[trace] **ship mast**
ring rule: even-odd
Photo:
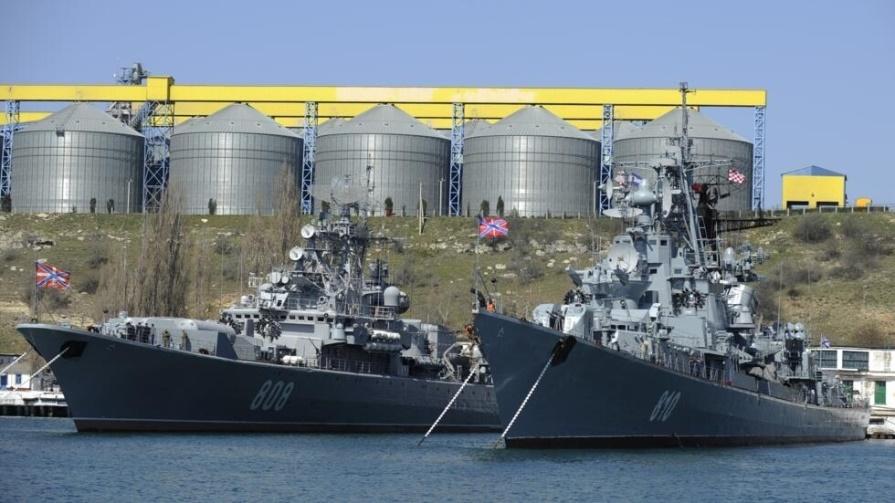
[[[687,95],[689,91],[687,82],[680,82],[682,122],[682,131],[679,139],[680,157],[680,165],[678,173],[680,187],[684,196],[687,212],[687,230],[690,243],[694,253],[695,267],[703,267],[703,256],[702,243],[700,242],[695,211],[693,205],[693,196],[687,172],[690,168],[690,143],[688,133],[688,118]]]

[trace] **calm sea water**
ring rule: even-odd
[[[878,440],[843,444],[726,449],[608,450],[541,451],[492,449],[496,434],[436,435],[417,448],[418,435],[164,434],[78,434],[68,419],[0,418],[0,501],[355,501],[638,501],[642,500],[786,502],[863,501],[892,501],[895,484],[895,441]]]

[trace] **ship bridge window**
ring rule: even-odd
[[[296,316],[294,315],[289,315],[289,319],[291,320],[295,320],[296,318]]]
[[[843,351],[842,363],[842,367],[848,369],[856,369],[865,371],[869,369],[869,356],[867,351]]]
[[[822,350],[818,352],[819,360],[818,364],[820,368],[837,368],[837,350]]]

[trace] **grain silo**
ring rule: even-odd
[[[141,204],[141,195],[144,139],[141,134],[98,109],[84,103],[75,103],[39,121],[28,124],[15,134],[11,174],[11,189],[12,209],[16,212],[91,212],[91,199],[97,212],[120,212],[135,211]]]
[[[291,173],[297,188],[300,181],[302,142],[300,137],[246,104],[236,103],[204,118],[195,118],[175,127],[171,135],[169,188],[180,191],[183,199],[183,212],[191,214],[209,214],[212,199],[216,207],[215,213],[220,215],[245,214],[272,214],[275,210],[277,196],[286,173]]]
[[[752,144],[732,131],[718,124],[700,112],[691,110],[688,114],[688,134],[692,141],[690,153],[692,160],[703,162],[708,161],[718,164],[714,167],[697,170],[692,177],[694,182],[719,184],[721,194],[729,194],[727,198],[720,199],[717,205],[718,210],[738,211],[751,209],[752,153]],[[613,168],[616,173],[620,171],[635,172],[651,180],[656,177],[651,167],[659,158],[676,149],[668,140],[678,138],[681,133],[682,115],[681,108],[677,108],[640,128],[617,135],[613,145]],[[728,182],[728,174],[732,167],[745,176],[745,182],[740,184]]]
[[[448,174],[451,140],[392,105],[379,105],[349,120],[326,127],[326,122],[318,132],[315,169],[315,186],[327,186],[335,178],[351,177],[353,185],[366,185],[367,167],[371,165],[370,180],[373,186],[372,199],[375,213],[383,213],[386,198],[391,198],[395,214],[416,214],[419,202],[420,185],[427,214],[432,215],[447,212]],[[319,210],[321,201],[315,199],[315,206]]]
[[[483,201],[488,201],[491,213],[496,213],[498,199],[503,198],[505,214],[516,212],[520,216],[569,215],[589,215],[594,209],[594,184],[599,163],[600,142],[541,107],[527,106],[494,124],[477,130],[466,138],[464,144],[463,207],[473,213],[478,211]]]

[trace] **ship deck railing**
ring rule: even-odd
[[[326,370],[330,370],[361,374],[385,374],[387,369],[383,365],[368,361],[352,360],[342,358],[326,357],[320,358],[310,358],[300,361],[297,366],[307,368]]]

